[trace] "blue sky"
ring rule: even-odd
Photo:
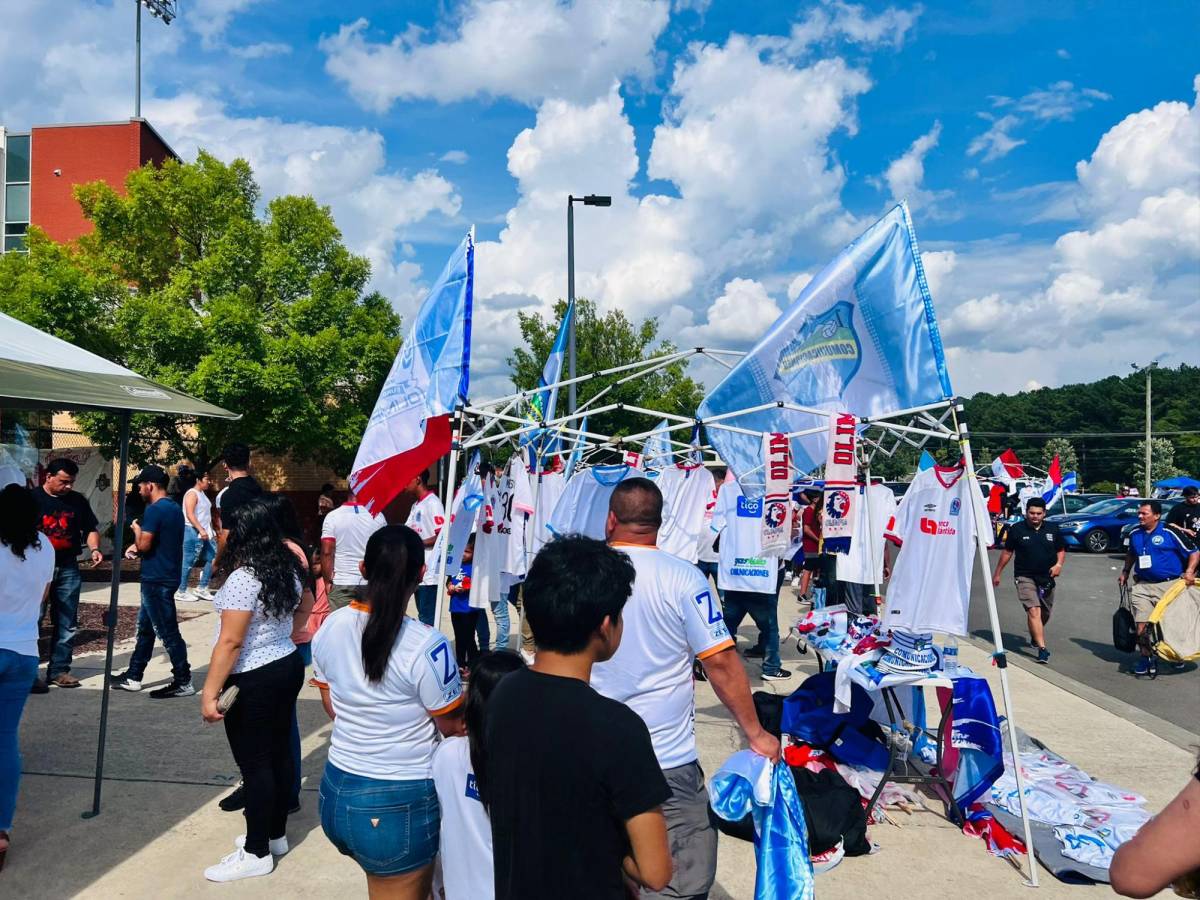
[[[200,148],[251,160],[267,195],[303,191],[331,205],[350,245],[372,258],[378,286],[407,314],[466,227],[479,229],[476,390],[505,392],[504,357],[517,340],[513,308],[544,309],[566,288],[562,205],[567,191],[613,193],[614,208],[579,212],[578,291],[634,316],[658,315],[666,333],[682,343],[746,348],[770,323],[809,276],[896,199],[908,198],[926,257],[956,389],[963,393],[1095,379],[1165,350],[1168,364],[1200,358],[1200,124],[1196,103],[1198,7],[1188,3],[746,3],[694,0],[491,0],[331,4],[305,0],[184,0],[180,18],[168,28],[145,17],[144,112],[185,157]],[[33,123],[124,118],[131,110],[131,4],[126,0],[81,0],[70,17],[38,0],[17,0],[0,37],[0,122],[17,130]],[[1177,323],[1168,339],[1156,325],[1169,314]]]

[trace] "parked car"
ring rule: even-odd
[[[1110,499],[1116,496],[1110,493],[1088,493],[1084,494],[1069,494],[1065,495],[1066,514],[1078,513],[1087,506],[1105,499]],[[1048,512],[1052,514],[1065,512],[1062,509],[1063,500],[1057,500]]]
[[[1050,515],[1047,520],[1058,525],[1068,548],[1097,553],[1121,550],[1122,530],[1128,525],[1137,525],[1137,511],[1142,499],[1137,497],[1121,498],[1114,497],[1098,501],[1074,513]],[[1163,505],[1165,514],[1176,504],[1166,500]]]

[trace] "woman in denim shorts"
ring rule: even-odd
[[[440,632],[404,615],[424,572],[424,545],[415,532],[405,526],[389,525],[375,532],[367,543],[362,569],[368,581],[364,598],[332,613],[312,640],[314,677],[327,712],[334,721],[328,760],[318,797],[323,831],[342,854],[352,857],[365,872],[370,897],[425,899],[430,893],[434,859],[439,849],[440,811],[432,777],[432,759],[438,735],[463,734],[461,681],[452,648]]]

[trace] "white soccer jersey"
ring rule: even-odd
[[[658,544],[660,548],[690,563],[696,563],[701,533],[710,531],[711,511],[706,522],[706,508],[711,499],[715,485],[713,474],[701,467],[688,468],[672,465],[663,468],[655,482],[663,495],[663,522],[658,534]]]
[[[712,548],[716,535],[712,528],[712,523],[717,501],[718,487],[714,479],[709,497],[706,502],[702,528],[698,538],[697,562],[719,563],[719,554]]]
[[[441,810],[440,847],[443,861],[442,874],[446,900],[491,900],[494,896],[494,875],[490,819],[482,804],[471,764],[467,737],[450,737],[441,742],[433,758],[433,777]]]
[[[779,561],[777,557],[762,555],[761,548],[763,505],[761,499],[750,499],[745,497],[737,481],[727,481],[719,490],[711,527],[714,533],[720,535],[718,585],[721,589],[773,594],[777,593]]]
[[[537,552],[553,537],[547,527],[556,506],[566,489],[566,480],[562,472],[548,472],[535,478],[531,476],[531,488],[533,488],[535,510],[530,522],[531,534],[530,563]]]
[[[445,509],[435,492],[431,492],[413,505],[405,524],[416,532],[424,541],[432,537],[436,537],[445,523]],[[425,547],[426,571],[421,583],[425,585],[436,584],[438,576],[436,566],[432,565],[435,556],[434,547]]]
[[[501,496],[496,477],[491,475],[482,481],[484,500],[476,517],[475,541],[469,604],[475,608],[485,608],[502,597],[502,571],[506,550],[507,538],[497,529],[497,521],[501,513]]]
[[[888,586],[883,626],[914,632],[937,632],[959,635],[967,634],[971,579],[978,534],[988,535],[991,527],[978,487],[966,477],[964,468],[936,466],[917,473],[886,530],[885,537],[902,546]],[[972,505],[971,491],[979,502]]]
[[[580,534],[595,539],[604,540],[609,500],[617,485],[627,478],[645,478],[641,472],[623,464],[594,467],[573,475],[554,510],[546,527],[552,535]]]
[[[504,555],[500,570],[518,580],[523,579],[527,570],[526,549],[526,533],[527,517],[534,512],[533,500],[527,471],[520,455],[513,456],[499,482],[499,505],[497,519],[497,527],[504,540]]]
[[[881,484],[872,484],[869,488],[860,486],[858,502],[854,503],[852,508],[855,516],[854,530],[849,553],[836,555],[836,576],[839,581],[874,585],[883,583],[884,532],[898,509],[895,496],[891,489]],[[865,493],[866,503],[862,502]]]
[[[335,715],[327,759],[340,769],[363,777],[386,780],[411,780],[431,777],[437,729],[430,716],[447,714],[463,702],[461,681],[453,650],[443,634],[411,618],[405,618],[397,641],[392,649],[382,682],[371,685],[363,668],[361,643],[370,608],[356,601],[330,615],[312,639],[314,682],[329,689]]]
[[[693,659],[704,658],[734,645],[722,618],[722,610],[705,578],[696,567],[656,547],[620,543],[612,545],[628,555],[637,571],[632,594],[622,611],[624,626],[621,644],[612,659],[592,666],[591,684],[599,693],[630,706],[646,723],[659,764],[665,770],[695,761]]]
[[[387,525],[386,519],[380,514],[371,514],[365,506],[354,503],[346,503],[327,513],[322,524],[322,540],[334,540],[334,550],[332,583],[341,586],[357,587],[366,583],[366,579],[362,576],[359,564],[363,561],[367,542],[372,534]],[[430,550],[426,549],[426,559],[430,559]]]

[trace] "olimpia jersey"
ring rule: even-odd
[[[972,569],[979,534],[990,535],[991,527],[978,486],[966,477],[964,468],[935,466],[917,473],[886,530],[885,537],[902,546],[887,590],[887,608],[883,623],[887,628],[915,632],[937,632],[966,636]],[[973,504],[969,491],[976,491],[978,502]]]
[[[728,481],[719,490],[711,526],[713,532],[720,535],[718,581],[719,589],[772,594],[777,593],[779,561],[777,557],[763,555],[761,551],[761,539],[763,512],[763,500],[746,498],[737,481]]]
[[[553,536],[546,527],[558,502],[566,488],[566,480],[562,472],[547,472],[537,476],[530,476],[531,488],[533,492],[535,510],[530,522],[531,540],[529,562]]]
[[[701,533],[710,531],[711,513],[706,517],[706,508],[712,496],[715,484],[712,474],[702,467],[684,467],[672,465],[662,469],[655,482],[663,495],[663,520],[658,537],[658,547],[690,563],[696,563]]]
[[[526,527],[529,515],[535,512],[528,474],[521,456],[517,455],[511,458],[504,474],[499,481],[499,507],[497,511],[497,528],[505,542],[505,550],[501,570],[516,580],[523,580],[527,570]]]

